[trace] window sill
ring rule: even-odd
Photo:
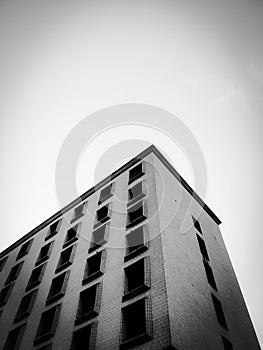
[[[17,315],[14,320],[14,323],[18,322],[23,319],[29,316],[30,314],[28,310],[27,312],[26,312],[22,314]]]
[[[94,224],[93,229],[96,229],[97,228],[102,224],[109,220],[110,218],[111,217],[107,216],[103,218],[99,221]]]
[[[134,297],[140,294],[145,292],[150,289],[150,287],[144,284],[124,294],[122,298],[122,301],[125,301]]]
[[[70,224],[74,223],[76,221],[84,216],[84,213],[81,214],[77,216],[72,219],[71,218]]]
[[[46,301],[46,306],[51,304],[64,296],[65,294],[64,292],[60,292],[56,294],[51,297],[49,297]]]
[[[138,201],[144,198],[146,195],[145,193],[141,193],[141,194],[132,199],[128,201],[127,206],[128,207],[129,207],[134,204]]]
[[[126,225],[126,229],[128,229],[135,226],[140,223],[146,219],[146,216],[142,215],[142,216],[133,221]]]
[[[51,233],[45,237],[45,241],[49,240],[51,238],[57,234],[59,232],[56,231],[52,233]]]
[[[146,251],[147,249],[148,251],[148,247],[145,244],[141,246],[129,253],[128,252],[124,258],[124,260],[125,262],[142,253]]]
[[[73,262],[69,261],[60,266],[56,268],[55,273],[59,272],[70,266],[72,263]]]
[[[83,285],[84,285],[97,278],[101,276],[102,274],[103,276],[103,272],[99,270],[100,271],[97,271],[91,275],[88,276],[83,279],[82,284]]]
[[[136,180],[145,174],[146,173],[142,172],[140,173],[139,173],[130,179],[129,178],[128,185],[129,185]]]
[[[88,253],[90,253],[96,250],[97,249],[98,249],[102,246],[108,242],[105,240],[103,240],[95,244],[93,243],[90,248],[89,247]]]
[[[78,236],[75,237],[68,241],[64,243],[62,249],[64,249],[66,247],[70,246],[70,245],[78,240]]]
[[[75,325],[79,325],[79,324],[91,319],[92,318],[96,317],[98,314],[99,313],[94,310],[93,310],[88,313],[82,316],[78,317],[75,321]]]
[[[114,195],[112,193],[102,198],[98,201],[98,205],[100,205],[109,199]]]
[[[152,338],[149,334],[145,333],[138,335],[138,336],[125,341],[120,344],[120,349],[127,349],[143,343],[152,339]]]
[[[36,338],[35,337],[34,344],[35,345],[37,345],[41,343],[46,341],[47,340],[51,339],[54,335],[54,333],[52,332],[48,332],[50,333],[47,333],[43,335]]]

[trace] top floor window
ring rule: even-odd
[[[51,224],[48,230],[45,240],[48,240],[49,239],[58,233],[61,225],[61,221],[63,220],[59,219],[61,220],[58,220]]]
[[[7,261],[8,257],[9,256],[6,256],[0,260],[0,273],[2,271]]]
[[[100,193],[100,197],[98,203],[99,204],[103,203],[105,201],[111,197],[112,195],[112,184],[109,184],[109,185],[102,189]]]
[[[195,229],[200,233],[203,234],[202,231],[201,226],[199,221],[192,216],[192,218],[194,225]]]
[[[134,167],[129,171],[129,184],[131,183],[137,179],[145,174],[143,170],[143,164],[142,162],[140,163]]]
[[[17,256],[16,260],[20,259],[21,258],[27,254],[28,254],[29,251],[31,247],[33,240],[34,239],[32,239],[28,241],[22,245]]]
[[[82,203],[78,206],[75,208],[74,207],[74,211],[73,218],[71,219],[71,223],[77,220],[83,216],[86,208],[87,202],[84,202]]]

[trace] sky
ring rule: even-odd
[[[169,137],[165,118],[160,120],[164,127],[155,128],[154,124],[142,125],[131,116],[123,116],[123,124],[104,128],[109,119],[99,120],[96,113],[111,106],[129,103],[144,104],[160,108],[174,115],[174,128],[169,129],[171,134],[176,134],[179,119],[191,134],[202,150],[207,172],[206,191],[200,195],[222,221],[221,230],[255,328],[261,344],[263,344],[263,267],[261,213],[262,176],[263,46],[263,3],[259,0],[183,0],[86,1],[82,0],[1,0],[0,5],[0,158],[2,170],[0,174],[1,227],[0,251],[60,209],[61,204],[57,194],[56,178],[58,159],[65,142],[84,120],[89,120],[92,126],[99,126],[101,130],[86,142],[74,170],[79,194],[87,190],[98,180],[152,143],[167,155],[177,169],[194,189],[196,181],[192,161],[182,145]],[[114,162],[105,161],[114,158]]]

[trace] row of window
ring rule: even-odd
[[[200,235],[196,233],[196,236],[202,257],[203,264],[207,279],[208,282],[212,288],[216,291],[218,291],[215,279],[212,268],[210,265],[210,260],[204,239],[200,237]],[[222,305],[219,299],[212,293],[211,294],[212,300],[217,318],[219,324],[227,330],[228,330],[227,324]],[[222,339],[223,345],[225,350],[233,350],[233,346],[231,342],[226,338],[222,335]],[[201,234],[203,235],[202,229],[200,224],[199,221],[192,217],[195,229]]]

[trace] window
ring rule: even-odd
[[[98,252],[89,258],[87,260],[83,279],[82,283],[83,285],[100,276],[104,273],[106,251],[104,250],[99,252]]]
[[[16,280],[17,279],[23,265],[23,261],[19,263],[12,267],[12,268],[9,274],[5,283],[5,285],[6,285]]]
[[[129,184],[131,183],[143,175],[144,175],[143,168],[143,164],[141,163],[131,169],[129,172]]]
[[[0,273],[2,271],[7,261],[8,257],[8,256],[5,257],[0,260]]]
[[[145,193],[143,187],[143,182],[139,182],[128,190],[128,206],[133,204],[137,201],[141,199],[145,196]]]
[[[66,268],[72,264],[74,257],[75,253],[76,245],[73,245],[63,251],[62,252],[60,256],[56,270],[56,272],[58,272]]]
[[[2,306],[6,304],[11,293],[14,286],[14,282],[13,284],[10,284],[2,289],[0,293],[0,306]]]
[[[45,240],[48,240],[49,239],[58,233],[61,225],[62,220],[61,219],[56,221],[52,224],[51,224],[47,233]]]
[[[142,201],[141,201],[130,207],[127,211],[127,223],[126,228],[130,228],[130,227],[134,226],[144,220],[147,217],[143,214],[145,213],[145,208]]]
[[[96,216],[96,221],[94,225],[94,228],[98,226],[102,223],[103,223],[109,219],[110,219],[109,214],[109,204],[105,205],[107,206],[104,206],[97,211]]]
[[[32,239],[28,241],[22,245],[17,256],[16,260],[20,259],[21,258],[27,254],[28,254],[29,251],[31,247],[33,240],[34,239]]]
[[[222,340],[224,348],[224,350],[233,350],[233,346],[231,342],[229,340],[223,336],[222,335]]]
[[[72,343],[71,346],[71,350],[83,350],[94,349],[95,347],[97,325],[97,321],[93,323],[89,324],[86,326],[81,328],[73,333]]]
[[[213,274],[212,268],[210,266],[208,261],[203,259],[203,262],[207,278],[209,284],[216,290],[217,290],[216,282]]]
[[[78,206],[75,208],[74,207],[74,212],[73,217],[71,221],[71,223],[77,220],[83,216],[84,214],[87,202],[84,202],[82,203]]]
[[[61,308],[61,304],[59,304],[46,311],[42,313],[37,332],[34,342],[34,346],[49,339],[54,336],[58,321]]]
[[[209,258],[205,243],[205,241],[198,235],[196,235],[198,242],[200,250],[204,260],[209,261]]]
[[[124,259],[126,261],[135,256],[143,252],[148,249],[148,242],[146,239],[146,234],[145,230],[146,230],[145,226],[140,226],[126,235],[127,247],[126,251],[126,255]]]
[[[193,224],[194,222],[194,226],[202,235],[202,231],[201,226],[198,220],[196,220],[192,215]]]
[[[102,291],[102,284],[101,282],[96,284],[81,292],[79,298],[79,302],[76,320],[74,324],[78,324],[82,322],[92,318],[98,315],[99,311],[101,295]]]
[[[33,288],[41,283],[45,271],[46,265],[46,263],[35,268],[32,272],[27,285],[26,290],[27,291]]]
[[[15,318],[15,322],[19,321],[24,318],[28,316],[29,316],[34,304],[36,296],[38,291],[36,290],[33,291],[25,295],[22,299],[16,314]]]
[[[64,296],[66,289],[69,277],[70,270],[65,272],[59,275],[53,279],[51,285],[48,295],[46,303],[47,305]]]
[[[223,310],[222,305],[219,299],[212,294],[211,294],[215,310],[218,322],[226,329],[228,329],[227,326],[227,325]]]
[[[47,243],[46,245],[41,248],[40,252],[35,265],[38,265],[45,261],[50,257],[54,243],[54,241]]]
[[[112,196],[112,184],[109,184],[108,186],[101,190],[100,194],[100,198],[99,199],[98,204],[100,204],[107,200],[108,199]]]
[[[68,230],[66,236],[63,246],[63,248],[71,244],[77,240],[78,238],[78,234],[77,234],[79,230],[80,226],[80,224],[78,224]]]
[[[91,240],[91,244],[89,250],[89,252],[91,252],[97,249],[101,246],[107,243],[108,239],[109,229],[108,231],[108,227],[106,224],[93,231]]]
[[[3,348],[3,350],[15,350],[19,349],[19,348],[23,335],[26,325],[26,323],[17,327],[9,332],[7,339]]]
[[[121,350],[132,346],[138,345],[150,339],[151,339],[152,329],[152,320],[150,304],[148,298],[144,298],[139,300],[134,303],[130,304],[122,309],[122,337]]]
[[[124,269],[125,273],[124,290],[123,301],[131,298],[139,294],[144,292],[150,288],[150,270],[149,257],[146,257],[141,259],[134,263],[130,265]]]

